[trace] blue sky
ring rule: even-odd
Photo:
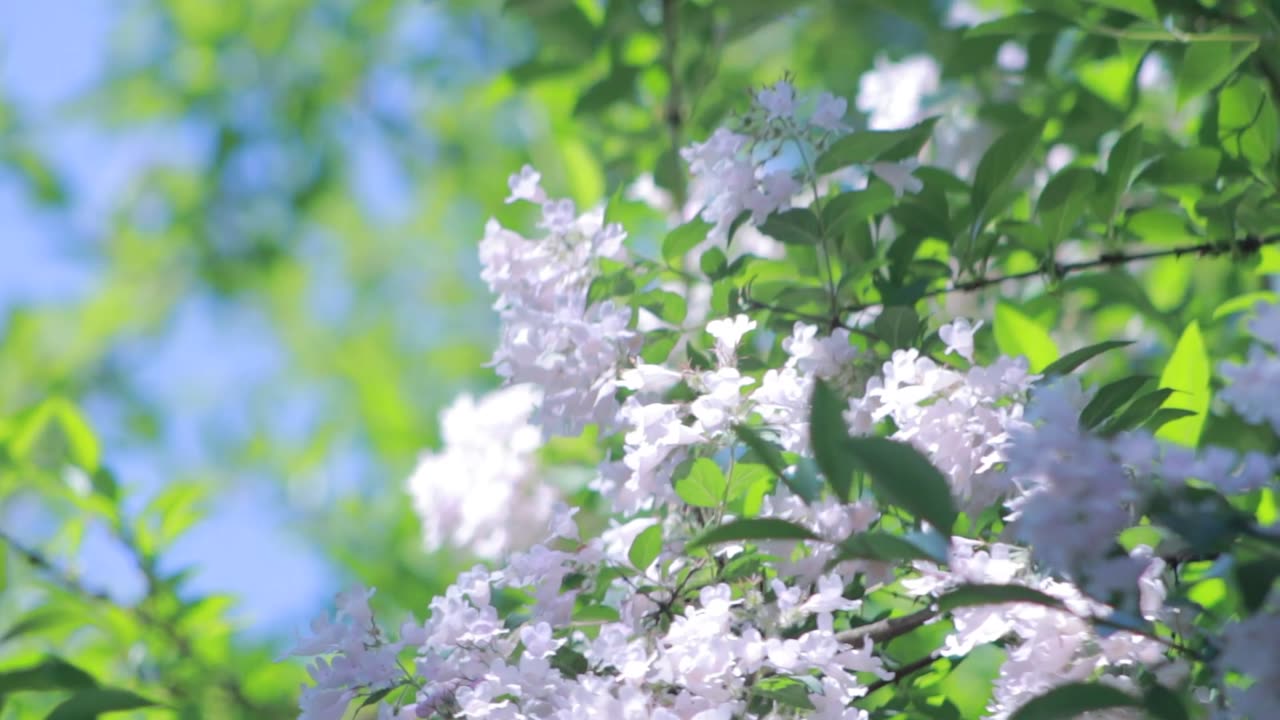
[[[55,3],[0,2],[0,82],[6,95],[38,121],[37,141],[69,179],[73,203],[68,212],[51,212],[34,205],[12,178],[0,178],[0,318],[17,305],[71,303],[93,292],[98,274],[91,249],[116,194],[142,169],[156,162],[183,163],[198,158],[205,140],[190,127],[152,127],[130,134],[104,130],[90,119],[70,117],[63,104],[100,81],[115,6],[112,0],[61,0]],[[108,462],[138,498],[146,498],[191,468],[218,466],[206,437],[208,427],[249,430],[244,406],[226,400],[254,393],[280,371],[285,357],[267,319],[253,310],[193,295],[180,306],[164,332],[132,355],[130,369],[140,390],[152,401],[169,410],[161,439],[150,444],[129,443],[108,400],[90,398],[86,405],[94,424],[105,437]],[[321,555],[290,530],[278,484],[261,477],[212,478],[227,490],[215,493],[208,519],[193,529],[165,558],[169,568],[196,566],[192,592],[231,592],[242,599],[239,617],[251,635],[286,635],[324,605],[340,581]],[[127,599],[140,591],[140,577],[121,548],[99,527],[88,533],[81,565],[87,581]],[[365,167],[361,172],[368,197],[385,198],[375,210],[386,215],[396,212],[393,183],[374,154],[357,151]],[[5,524],[38,540],[47,529],[31,505],[9,506]],[[304,428],[315,409],[303,393],[282,410],[281,432]]]

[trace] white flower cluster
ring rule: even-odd
[[[1268,391],[1280,385],[1280,360],[1274,353],[1280,350],[1280,305],[1264,305],[1249,326],[1255,337],[1267,347],[1255,344],[1250,349],[1245,363],[1224,362],[1220,368],[1221,375],[1231,383],[1220,393],[1220,397],[1242,416],[1251,422],[1257,423],[1266,422],[1280,433],[1280,406]]]
[[[510,180],[511,198],[540,204],[545,238],[529,239],[490,223],[480,249],[485,280],[496,293],[503,334],[493,364],[511,386],[478,400],[463,398],[442,415],[444,449],[424,456],[409,483],[431,547],[458,545],[504,560],[463,573],[431,606],[426,623],[405,625],[396,641],[374,623],[364,591],[340,597],[338,622],[319,621],[296,654],[319,655],[301,701],[305,720],[339,720],[351,703],[369,698],[383,718],[706,720],[777,720],[794,717],[868,720],[857,700],[910,674],[878,645],[866,605],[905,594],[929,602],[958,587],[991,584],[1041,592],[1043,601],[925,610],[954,624],[934,657],[962,657],[980,646],[998,645],[1006,654],[986,716],[1003,719],[1048,689],[1094,678],[1130,693],[1152,681],[1181,689],[1188,672],[1168,641],[1133,624],[1172,618],[1165,604],[1164,562],[1147,551],[1123,552],[1116,537],[1137,522],[1151,493],[1209,488],[1227,496],[1266,487],[1276,477],[1276,459],[1266,454],[1168,448],[1143,431],[1104,437],[1080,427],[1085,395],[1074,383],[1039,385],[1024,359],[973,360],[977,324],[957,319],[938,330],[952,365],[907,348],[883,358],[855,348],[849,331],[798,323],[781,339],[744,314],[692,323],[663,364],[637,360],[645,335],[631,328],[632,310],[587,300],[602,262],[626,263],[622,228],[604,224],[601,210],[579,216],[570,201],[548,199],[529,167]],[[848,402],[835,424],[855,436],[885,435],[913,447],[943,473],[975,539],[952,537],[946,565],[893,559],[901,555],[859,551],[847,541],[896,534],[907,522],[864,493],[848,501],[824,490],[809,443],[814,391],[820,381]],[[714,192],[703,217],[723,226],[747,209],[759,220],[789,205],[799,185],[791,169],[774,169],[754,153],[808,132],[808,143],[843,130],[844,102],[823,95],[802,122],[794,89],[784,81],[757,94],[752,137],[724,130],[685,153],[695,175]],[[574,516],[540,480],[536,458],[544,434],[575,431],[597,423],[606,454],[590,487],[600,494],[610,529],[582,539]],[[1255,677],[1227,695],[1254,718],[1275,705],[1280,652],[1247,647],[1249,633],[1280,633],[1272,613],[1240,621],[1224,638],[1218,671]],[[1255,353],[1247,366],[1223,367],[1234,383],[1226,399],[1248,419],[1273,418],[1264,391],[1274,357]],[[735,535],[712,543],[704,534],[737,522],[788,530],[780,535]],[[1267,310],[1253,331],[1274,349],[1280,348],[1280,311]],[[997,542],[984,519],[1004,514],[1020,547]],[[764,448],[737,428],[759,426]],[[1198,512],[1174,503],[1165,514]],[[758,352],[780,340],[781,354]],[[1089,717],[1130,717],[1127,710]]]
[[[1018,430],[1008,458],[1008,474],[1020,493],[1008,503],[1017,521],[1017,536],[1033,548],[1034,558],[1048,570],[1073,579],[1096,598],[1130,596],[1137,580],[1147,569],[1149,561],[1122,553],[1115,543],[1119,532],[1135,524],[1145,496],[1156,488],[1177,489],[1192,481],[1213,485],[1228,496],[1261,488],[1276,476],[1276,459],[1256,451],[1240,454],[1221,448],[1209,448],[1199,455],[1188,449],[1163,445],[1148,432],[1134,431],[1107,438],[1081,429],[1078,419],[1086,399],[1077,382],[1065,379],[1039,389],[1027,415],[1031,423]]]
[[[1173,685],[1181,681],[1187,669],[1184,663],[1161,664],[1165,659],[1165,647],[1159,642],[1131,632],[1119,631],[1102,636],[1095,628],[1096,619],[1107,620],[1113,610],[1085,596],[1072,584],[1033,574],[1029,555],[1025,549],[1000,543],[986,544],[954,537],[946,571],[928,563],[915,563],[921,576],[901,582],[912,596],[936,595],[964,583],[1019,585],[1037,590],[1062,604],[1057,608],[1035,602],[959,608],[951,614],[955,630],[945,639],[942,653],[961,658],[978,646],[1003,640],[1007,656],[994,687],[987,717],[997,720],[1006,718],[1028,701],[1059,685],[1089,680],[1099,675],[1108,683],[1125,690],[1135,690],[1133,673],[1139,667],[1160,665],[1160,681]],[[1158,561],[1150,563],[1137,588],[1143,610],[1152,616],[1162,607],[1165,591],[1159,577],[1164,565]]]
[[[973,366],[965,372],[940,364],[913,349],[895,350],[881,373],[868,381],[863,396],[851,399],[845,418],[853,435],[873,434],[879,422],[890,419],[896,429],[892,438],[910,442],[927,456],[949,478],[954,492],[969,511],[979,511],[1013,490],[1007,475],[999,470],[1006,459],[1011,433],[1027,426],[1021,415],[1029,388],[1040,377],[1029,373],[1025,359],[1000,357],[990,366]],[[973,361],[973,334],[981,325],[959,319],[939,329],[949,351]]]
[[[591,283],[599,274],[598,262],[603,259],[621,262],[627,257],[623,242],[627,234],[619,224],[605,224],[603,207],[578,215],[572,200],[547,198],[538,173],[528,166],[511,178],[508,202],[527,201],[542,206],[541,227],[547,236],[530,240],[490,220],[480,245],[481,276],[498,298],[494,305],[501,318],[501,339],[492,361],[496,373],[514,383],[532,383],[542,391],[541,412],[548,429],[575,432],[591,422],[606,425],[616,418],[615,382],[618,365],[639,346],[640,338],[628,328],[631,311],[608,302],[590,303],[587,294]]]
[[[789,207],[794,197],[802,191],[802,169],[794,162],[781,162],[785,152],[807,153],[814,148],[820,148],[849,129],[843,123],[848,101],[824,92],[809,100],[798,100],[794,86],[785,80],[757,92],[752,110],[745,119],[743,133],[720,128],[706,141],[680,150],[693,176],[695,195],[707,198],[701,217],[723,233],[739,214],[748,210],[754,224],[761,224],[769,214]],[[801,106],[813,106],[805,117],[798,112]]]
[[[536,453],[542,445],[542,431],[530,422],[540,394],[531,385],[514,385],[486,394],[477,400],[464,394],[440,414],[440,424],[444,447],[440,453],[423,453],[407,485],[416,510],[423,523],[426,549],[436,550],[446,546],[464,548],[482,557],[496,557],[509,549],[524,548],[541,539],[559,493],[539,476]]]

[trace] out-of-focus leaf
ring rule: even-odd
[[[751,518],[731,521],[706,531],[688,544],[687,549],[693,549],[728,542],[758,540],[816,540],[821,539],[807,528],[787,521],[774,518]]]
[[[1010,720],[1065,720],[1077,717],[1084,713],[1112,708],[1139,707],[1140,703],[1138,699],[1114,687],[1098,683],[1072,683],[1056,687],[1022,705],[1010,716]]]
[[[1182,105],[1192,98],[1204,95],[1227,78],[1257,47],[1257,42],[1235,42],[1224,40],[1220,42],[1202,41],[1188,44],[1181,67],[1178,73],[1176,94],[1178,104]]]
[[[1057,345],[1046,330],[1014,306],[1006,302],[999,302],[996,308],[993,333],[1001,353],[1011,356],[1023,356],[1028,359],[1031,371],[1038,373],[1049,367],[1059,356]]]
[[[1196,414],[1168,422],[1156,433],[1157,437],[1186,446],[1196,446],[1205,423],[1210,402],[1210,364],[1207,350],[1197,321],[1192,321],[1185,329],[1161,375],[1159,385],[1163,388],[1172,388],[1175,392],[1163,403],[1165,408],[1188,410]]]

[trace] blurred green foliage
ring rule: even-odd
[[[301,665],[273,663],[278,646],[238,636],[231,597],[184,591],[191,569],[165,569],[164,552],[203,515],[209,501],[249,479],[271,481],[289,527],[323,550],[349,579],[376,586],[379,611],[417,614],[469,559],[448,553],[425,556],[402,486],[418,451],[438,445],[436,411],[459,388],[486,386],[493,322],[474,256],[485,217],[521,212],[502,204],[504,178],[526,161],[583,204],[622,194],[625,185],[647,173],[680,203],[687,194],[677,148],[708,136],[758,86],[790,72],[799,84],[851,97],[877,58],[928,52],[981,121],[996,129],[1007,155],[979,166],[967,209],[947,215],[958,180],[937,175],[905,209],[917,243],[893,265],[898,287],[931,288],[928,241],[942,239],[969,278],[1038,268],[1067,237],[1086,237],[1100,250],[1224,241],[1276,232],[1280,8],[1273,2],[1013,0],[975,4],[995,21],[967,32],[946,22],[951,3],[924,1],[725,0],[432,2],[405,0],[140,0],[113,7],[113,38],[102,81],[57,111],[60,121],[89,123],[105,132],[143,136],[166,128],[197,138],[194,162],[155,162],[117,192],[89,238],[72,249],[96,273],[91,293],[79,301],[15,306],[0,325],[0,517],[36,507],[52,529],[33,544],[6,532],[0,559],[0,719],[64,715],[158,703],[139,717],[278,718],[292,714]],[[1136,275],[1116,269],[1067,277],[1046,291],[1011,297],[995,309],[995,343],[1044,367],[1058,357],[1048,327],[1096,341],[1149,331],[1160,345],[1141,348],[1157,373],[1200,373],[1182,355],[1190,337],[1218,358],[1243,352],[1229,302],[1259,289],[1254,273],[1280,268],[1269,247],[1247,263],[1157,260]],[[284,357],[267,390],[219,400],[245,409],[248,431],[203,428],[211,457],[145,490],[112,472],[114,455],[138,448],[175,462],[166,429],[183,410],[142,393],[133,366],[192,300],[261,313]],[[0,95],[0,166],[23,184],[30,204],[69,217],[84,200],[35,138],[48,118]],[[101,527],[125,548],[145,580],[141,597],[126,601],[83,584],[78,567],[84,537]],[[1077,168],[1097,163],[1103,138],[1116,143],[1103,170],[1057,175],[1035,205],[1013,176],[1058,144],[1075,150]],[[611,205],[645,257],[680,257],[679,247],[658,247],[664,220],[637,201]],[[321,419],[290,438],[273,415],[280,402],[309,397]],[[1172,92],[1141,92],[1136,77],[1144,57],[1155,54],[1173,71]],[[1010,39],[1026,48],[1024,79],[1011,94],[995,58]],[[359,477],[330,482],[335,455],[349,448],[368,461]],[[1240,419],[1210,418],[1202,436],[1251,438]],[[114,408],[109,425],[88,420],[89,401]],[[1164,430],[1195,442],[1186,417]],[[391,179],[366,177],[371,151]],[[1122,372],[1124,359],[1112,353],[1099,376]],[[728,285],[747,281],[729,268],[710,272]],[[1147,201],[1125,200],[1135,177]],[[1157,19],[1199,35],[1194,41],[1164,28]],[[972,657],[956,671],[985,673]],[[239,349],[214,347],[207,363]]]

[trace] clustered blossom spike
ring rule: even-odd
[[[408,482],[408,489],[424,527],[425,548],[432,551],[445,547],[465,548],[481,557],[495,557],[509,549],[524,548],[541,539],[559,493],[539,475],[536,454],[542,443],[542,430],[529,422],[540,397],[538,391],[530,385],[514,385],[491,392],[477,399],[464,394],[440,414],[440,425],[444,446],[441,452],[423,454]]]
[[[1156,621],[1196,635],[1188,608],[1166,604],[1167,562],[1148,547],[1122,545],[1120,535],[1145,514],[1166,525],[1217,528],[1241,521],[1229,498],[1274,487],[1278,459],[1270,453],[1170,447],[1145,431],[1102,433],[1079,422],[1089,395],[1073,381],[1043,382],[1023,358],[980,358],[973,338],[983,323],[957,318],[937,330],[944,349],[936,358],[912,347],[878,356],[852,323],[829,331],[803,321],[787,329],[738,312],[689,313],[683,324],[642,322],[642,310],[590,298],[603,262],[627,264],[623,229],[544,192],[539,172],[527,167],[509,179],[509,201],[540,205],[542,237],[530,239],[490,221],[479,251],[502,327],[492,366],[509,385],[477,400],[464,396],[442,415],[444,448],[423,456],[409,483],[429,547],[463,546],[494,561],[462,573],[430,606],[425,622],[403,624],[397,638],[376,623],[362,589],[339,597],[337,621],[318,620],[294,653],[316,657],[301,698],[303,720],[339,720],[355,702],[377,703],[379,719],[612,720],[870,720],[868,693],[913,676],[874,630],[887,609],[915,602],[924,624],[949,619],[933,658],[961,659],[979,647],[998,647],[1005,655],[983,718],[1004,719],[1046,691],[1071,683],[1096,680],[1135,697],[1153,685],[1184,691],[1192,668],[1173,641],[1147,629]],[[805,153],[845,132],[846,101],[823,93],[811,103],[786,80],[758,91],[744,133],[723,129],[683,153],[707,203],[702,217],[724,229],[745,211],[757,221],[806,201],[797,191],[820,180],[777,162],[788,143]],[[925,525],[880,554],[865,550],[911,521],[882,506],[878,487],[838,498],[823,482],[812,443],[832,436],[824,421],[853,436],[888,436],[939,470],[965,520],[951,536]],[[1253,615],[1228,624],[1210,664],[1225,692],[1195,700],[1262,720],[1280,701],[1280,644],[1252,640],[1280,635],[1275,595]],[[574,435],[593,423],[605,452],[587,488],[598,495],[603,532],[583,538],[576,514],[540,476],[537,455],[547,436]],[[1245,365],[1227,364],[1225,400],[1248,420],[1275,422],[1275,355],[1254,347]],[[1042,600],[938,609],[932,604],[956,589],[1006,585]],[[1280,310],[1268,307],[1251,326],[1260,341],[1280,351]],[[741,520],[790,529],[787,535],[706,537]],[[820,384],[841,398],[830,417],[815,414],[813,395]],[[1091,714],[1091,718],[1138,717],[1122,708]]]
[[[541,415],[548,429],[573,432],[590,423],[609,424],[616,416],[616,373],[625,358],[638,348],[639,337],[629,329],[630,311],[607,302],[591,303],[587,295],[592,281],[599,276],[600,260],[626,261],[625,232],[618,223],[605,224],[603,207],[578,215],[572,200],[547,198],[538,173],[528,166],[508,181],[513,194],[507,199],[539,203],[545,237],[530,239],[502,227],[493,219],[487,224],[480,246],[481,276],[496,296],[495,307],[501,319],[501,339],[492,361],[496,372],[511,383],[531,383],[542,392]]]

